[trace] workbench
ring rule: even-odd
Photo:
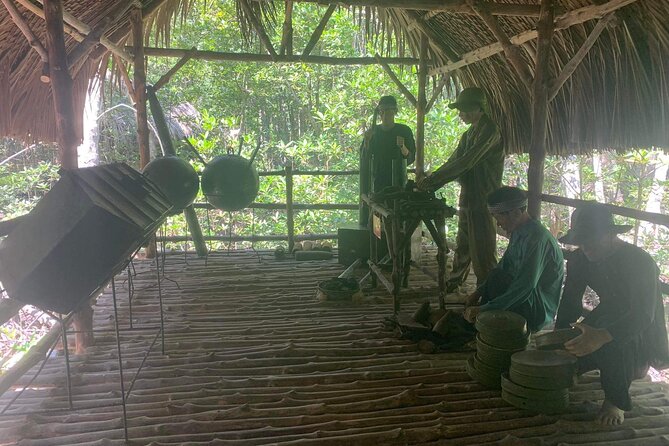
[[[446,257],[449,251],[445,240],[445,219],[457,214],[454,208],[445,204],[444,200],[436,198],[433,193],[399,191],[394,193],[378,194],[361,194],[361,199],[369,209],[370,256],[368,261],[373,287],[380,281],[393,297],[393,309],[396,314],[400,309],[400,288],[407,287],[411,261],[411,238],[413,233],[420,224],[424,223],[437,246],[439,307],[445,309],[446,281]],[[377,240],[381,238],[381,231],[385,233],[389,256],[383,259],[378,258]],[[393,268],[390,282],[383,273],[380,260],[389,259]]]

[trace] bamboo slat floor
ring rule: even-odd
[[[164,297],[165,355],[158,339],[134,383],[127,404],[128,433],[131,445],[405,445],[569,445],[574,444],[669,445],[669,391],[665,385],[648,381],[634,382],[632,390],[635,407],[621,427],[603,428],[591,422],[602,395],[596,375],[585,375],[571,393],[570,413],[557,416],[537,415],[508,406],[497,393],[473,382],[465,371],[466,353],[421,354],[414,343],[399,339],[382,327],[382,318],[391,314],[392,305],[388,294],[379,288],[359,304],[320,303],[314,297],[317,282],[339,275],[344,269],[334,261],[299,262],[273,259],[271,253],[236,252],[211,255],[207,261],[181,255],[167,255],[161,288]],[[112,293],[108,289],[97,301],[95,308],[96,345],[84,355],[71,357],[74,410],[68,410],[64,359],[52,357],[27,391],[0,418],[0,444],[40,445],[124,445]],[[160,321],[155,266],[148,261],[135,262],[137,270],[130,328],[127,276],[116,279],[124,381],[127,391],[153,341]],[[404,310],[411,311],[427,296],[436,302],[434,281],[415,269]],[[8,391],[0,399],[1,410],[15,392]],[[28,384],[29,374],[18,384]]]

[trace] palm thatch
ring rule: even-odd
[[[556,30],[550,57],[551,77],[556,79],[596,28],[603,29],[587,54],[550,103],[547,150],[549,154],[569,154],[601,149],[623,149],[635,147],[669,147],[669,24],[669,2],[662,0],[613,0],[620,8],[604,18],[606,24],[597,25],[597,18]],[[459,66],[447,73],[459,88],[478,84],[488,92],[493,116],[501,125],[509,152],[525,152],[529,147],[531,120],[531,90],[500,52],[467,65],[466,61],[479,49],[498,43],[496,37],[482,18],[474,13],[462,13],[470,3],[462,1],[458,11],[448,9],[419,10],[409,2],[391,1],[392,5],[401,7],[377,7],[385,3],[375,0],[350,0],[337,3],[348,4],[380,52],[418,55],[422,34],[429,38],[428,56],[433,75],[440,75],[439,67]],[[42,63],[4,11],[0,7],[0,90],[0,135],[8,135],[28,140],[55,140],[55,131],[49,87],[39,82]],[[270,36],[278,24],[277,15],[280,2],[236,0],[242,33],[249,41],[261,28]],[[143,8],[150,13],[147,29],[156,29],[161,40],[168,41],[171,23],[193,6],[194,0],[144,0]],[[89,0],[66,0],[65,9],[93,28],[128,5],[131,1],[104,2]],[[77,69],[75,77],[75,112],[80,116],[88,80],[94,76],[105,48],[101,48]],[[536,17],[517,15],[497,15],[494,19],[509,38],[536,29]],[[607,0],[557,0],[556,20],[575,10],[606,4]],[[104,34],[111,40],[123,44],[129,39],[128,13]],[[518,46],[521,63],[533,71],[537,48],[536,39],[530,39]],[[38,38],[44,39],[44,21],[24,9],[19,8]],[[540,6],[540,0],[496,0],[495,6]],[[75,39],[68,38],[67,46],[70,51],[75,47]]]

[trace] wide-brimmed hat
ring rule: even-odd
[[[455,102],[449,104],[448,107],[452,109],[455,108],[463,112],[473,112],[480,109],[485,110],[487,104],[485,92],[481,88],[475,87],[470,87],[462,90],[458,95]]]
[[[633,227],[630,225],[618,225],[614,224],[613,215],[607,206],[596,202],[584,204],[576,208],[572,214],[570,228],[566,234],[558,240],[564,244],[579,245],[586,241],[595,240],[607,234],[620,234],[629,231]]]

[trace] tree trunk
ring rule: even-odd
[[[602,171],[602,155],[597,153],[593,153],[592,157],[592,161],[593,171],[595,175],[594,191],[596,200],[603,203],[606,201],[603,178]]]

